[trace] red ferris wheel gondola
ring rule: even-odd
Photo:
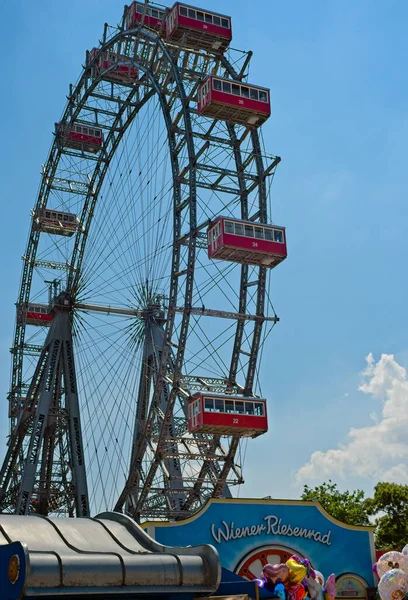
[[[18,312],[20,316],[27,324],[39,326],[44,326],[48,327],[51,325],[53,318],[49,305],[38,303],[29,303],[22,307],[17,305]]]
[[[165,28],[166,25],[165,20],[165,12],[157,7],[147,5],[143,2],[133,2],[127,9],[125,20],[125,27],[127,31],[141,25],[155,30]]]
[[[166,31],[168,40],[178,42],[182,41],[183,45],[195,49],[199,49],[217,51],[225,51],[228,47],[232,39],[231,17],[197,8],[177,2],[170,11],[166,19]]]
[[[273,225],[267,225],[220,216],[215,219],[207,230],[208,257],[212,259],[220,259],[244,264],[262,266],[270,268],[274,268],[287,257],[286,236],[285,228]]]
[[[262,125],[269,117],[271,113],[270,98],[270,93],[268,89],[228,79],[223,79],[219,77],[209,76],[201,83],[198,89],[198,114],[204,116],[218,119],[237,124],[255,127]]]
[[[190,433],[209,433],[223,435],[231,435],[243,437],[256,437],[268,431],[266,400],[253,397],[235,396],[198,392],[190,400],[188,406],[188,429]]]
[[[129,64],[129,57],[123,56],[109,51],[101,52],[99,48],[94,48],[87,53],[86,60],[86,65],[95,70],[91,73],[93,77],[100,77],[106,81],[110,81],[124,85],[133,85],[138,78],[138,69]]]
[[[103,134],[101,129],[97,127],[89,125],[73,123],[56,123],[55,125],[57,142],[62,147],[66,147],[76,149],[94,154],[100,152],[103,144]]]

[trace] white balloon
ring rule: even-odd
[[[381,578],[378,585],[378,590],[381,600],[402,600],[407,592],[408,590],[408,578],[402,569],[391,569],[384,574]]]
[[[324,577],[322,573],[316,570],[314,570],[315,572],[316,578],[319,582],[321,586],[324,586],[324,581],[325,583]]]
[[[395,551],[391,551],[386,553],[380,557],[377,563],[377,571],[380,578],[388,571],[392,569],[400,569],[405,572],[408,577],[408,556],[400,552]]]
[[[408,543],[407,546],[406,544],[402,550],[402,554],[405,554],[403,555],[408,556]]]

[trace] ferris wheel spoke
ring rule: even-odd
[[[118,337],[117,333],[107,341],[118,358],[109,377],[107,376],[105,364],[95,350],[94,343],[89,344],[91,348],[86,347],[81,355],[85,357],[91,356],[94,363],[99,364],[99,368],[95,370],[89,358],[84,362],[81,374],[84,397],[86,399],[85,406],[88,412],[88,426],[93,433],[95,447],[92,453],[96,459],[98,448],[109,448],[109,459],[108,470],[114,472],[114,476],[110,478],[114,485],[110,495],[112,501],[112,495],[117,488],[118,477],[124,476],[124,466],[128,461],[128,455],[122,450],[127,447],[125,441],[133,434],[130,425],[133,406],[124,404],[122,398],[127,396],[127,389],[130,395],[135,395],[135,385],[131,377],[134,368],[134,364],[127,350],[125,340],[114,341]],[[95,390],[93,394],[97,393],[97,397],[89,397],[85,390]],[[93,377],[97,387],[89,379],[89,373],[94,373]],[[92,461],[90,459],[88,468],[92,471]],[[101,498],[95,497],[94,502],[99,502]],[[99,391],[102,387],[103,393]]]

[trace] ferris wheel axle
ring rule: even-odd
[[[268,316],[254,315],[206,308],[204,307],[193,307],[189,308],[181,307],[176,307],[169,309],[175,312],[182,313],[188,310],[191,315],[215,317],[229,319],[252,321],[264,321],[276,323],[279,322],[279,317],[275,316]],[[125,316],[147,317],[149,315],[148,308],[144,309],[130,309],[122,307],[105,306],[82,303],[74,303],[74,308],[86,311],[90,311],[101,312],[107,314],[115,314]]]

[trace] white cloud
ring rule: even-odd
[[[357,476],[378,481],[390,481],[398,483],[408,483],[408,469],[405,465],[408,461],[408,378],[406,369],[397,363],[393,355],[383,354],[377,364],[371,352],[366,358],[367,366],[362,375],[364,379],[358,390],[382,401],[381,412],[374,425],[361,428],[353,428],[349,430],[347,443],[325,452],[317,451],[312,454],[309,460],[298,471],[295,476],[297,483],[309,482],[330,477],[335,478],[350,476]]]
[[[384,472],[382,479],[391,482],[399,483],[404,482],[408,482],[408,469],[406,464],[400,464],[392,466],[391,468]]]

